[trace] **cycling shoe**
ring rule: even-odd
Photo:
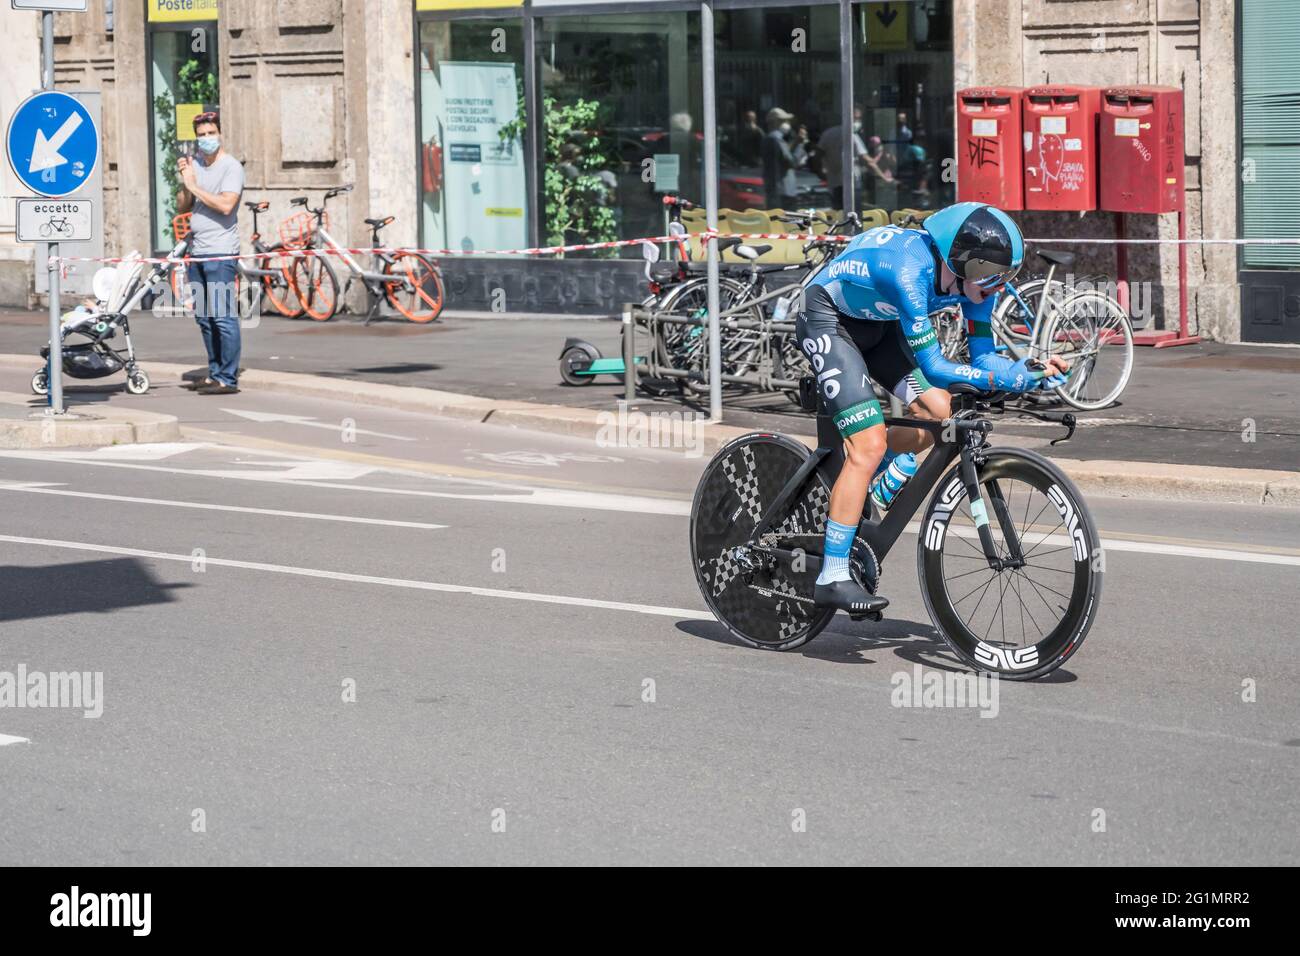
[[[888,599],[878,595],[874,595],[852,579],[816,585],[814,591],[814,603],[820,606],[831,606],[854,615],[862,615],[882,612],[889,604]]]

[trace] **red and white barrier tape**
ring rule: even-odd
[[[60,264],[75,262],[95,262],[114,264],[130,261],[146,264],[184,264],[196,261],[212,262],[280,258],[306,258],[325,255],[417,254],[441,258],[465,256],[537,256],[694,240],[704,242],[714,237],[773,240],[850,242],[853,236],[788,233],[723,233],[704,231],[683,236],[666,236],[544,247],[496,250],[468,250],[372,247],[313,249],[283,249],[213,256],[151,257],[111,257],[55,256],[48,261]],[[1260,245],[1300,245],[1300,238],[1200,239],[1178,239],[1146,238],[1140,239],[1062,238],[1028,238],[1026,242],[1055,245],[1088,244]]]
[[[1147,238],[1133,239],[1091,238],[1025,238],[1026,242],[1041,244],[1162,244],[1185,245],[1300,245],[1300,237],[1293,238],[1253,238],[1235,239],[1196,238],[1182,239]]]

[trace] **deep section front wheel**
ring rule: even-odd
[[[810,454],[806,447],[781,435],[755,434],[739,437],[718,452],[707,467],[695,493],[690,522],[691,553],[698,584],[710,609],[735,637],[751,646],[784,651],[804,644],[818,634],[834,616],[834,609],[815,606],[811,601],[818,570],[808,565],[775,558],[764,548],[801,549],[805,553],[820,554],[831,491],[818,471],[814,471],[788,507],[774,519],[772,530],[756,548],[750,540],[753,530],[788,480]]]
[[[1101,592],[1103,564],[1099,536],[1084,501],[1068,478],[1046,459],[1023,449],[991,448],[977,467],[985,519],[1004,568],[991,567],[983,550],[959,469],[954,467],[939,481],[924,518],[918,548],[918,567],[924,599],[934,625],[961,661],[978,670],[993,672],[1006,679],[1025,680],[1041,677],[1058,668],[1077,651],[1095,620]]]

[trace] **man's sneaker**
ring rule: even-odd
[[[236,386],[226,385],[219,382],[214,382],[213,384],[196,389],[198,394],[207,395],[226,395],[239,393],[240,389]]]
[[[872,594],[852,579],[822,584],[815,584],[814,603],[821,606],[831,606],[855,616],[882,612],[890,604],[887,598]]]

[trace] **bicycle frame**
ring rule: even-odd
[[[360,278],[369,285],[371,283],[385,283],[391,281],[395,277],[381,272],[364,270],[344,247],[342,247],[318,220],[315,230],[315,236],[322,241],[323,248],[339,257],[348,267],[351,274],[348,279],[349,283],[355,278]],[[375,259],[383,259],[382,253],[373,253]]]
[[[866,500],[857,533],[870,547],[878,562],[882,562],[947,469],[958,459],[961,478],[967,492],[970,511],[975,517],[982,549],[991,567],[998,570],[1024,562],[1014,521],[1006,520],[1005,503],[995,482],[990,489],[996,514],[1009,550],[1009,561],[1003,560],[993,539],[985,513],[981,489],[975,467],[974,453],[992,428],[992,424],[984,419],[954,417],[941,422],[902,417],[885,417],[886,427],[921,428],[934,434],[936,442],[914,476],[908,481],[883,518],[876,519],[870,494]],[[771,525],[803,487],[813,472],[820,470],[828,486],[833,486],[843,464],[843,443],[828,414],[818,410],[818,447],[790,478],[760,520],[750,540],[757,541],[771,532]],[[784,560],[803,559],[811,570],[820,570],[821,555],[799,554],[789,549],[769,548],[769,552]],[[947,440],[945,435],[951,429],[955,440]],[[963,410],[974,407],[963,403]]]

